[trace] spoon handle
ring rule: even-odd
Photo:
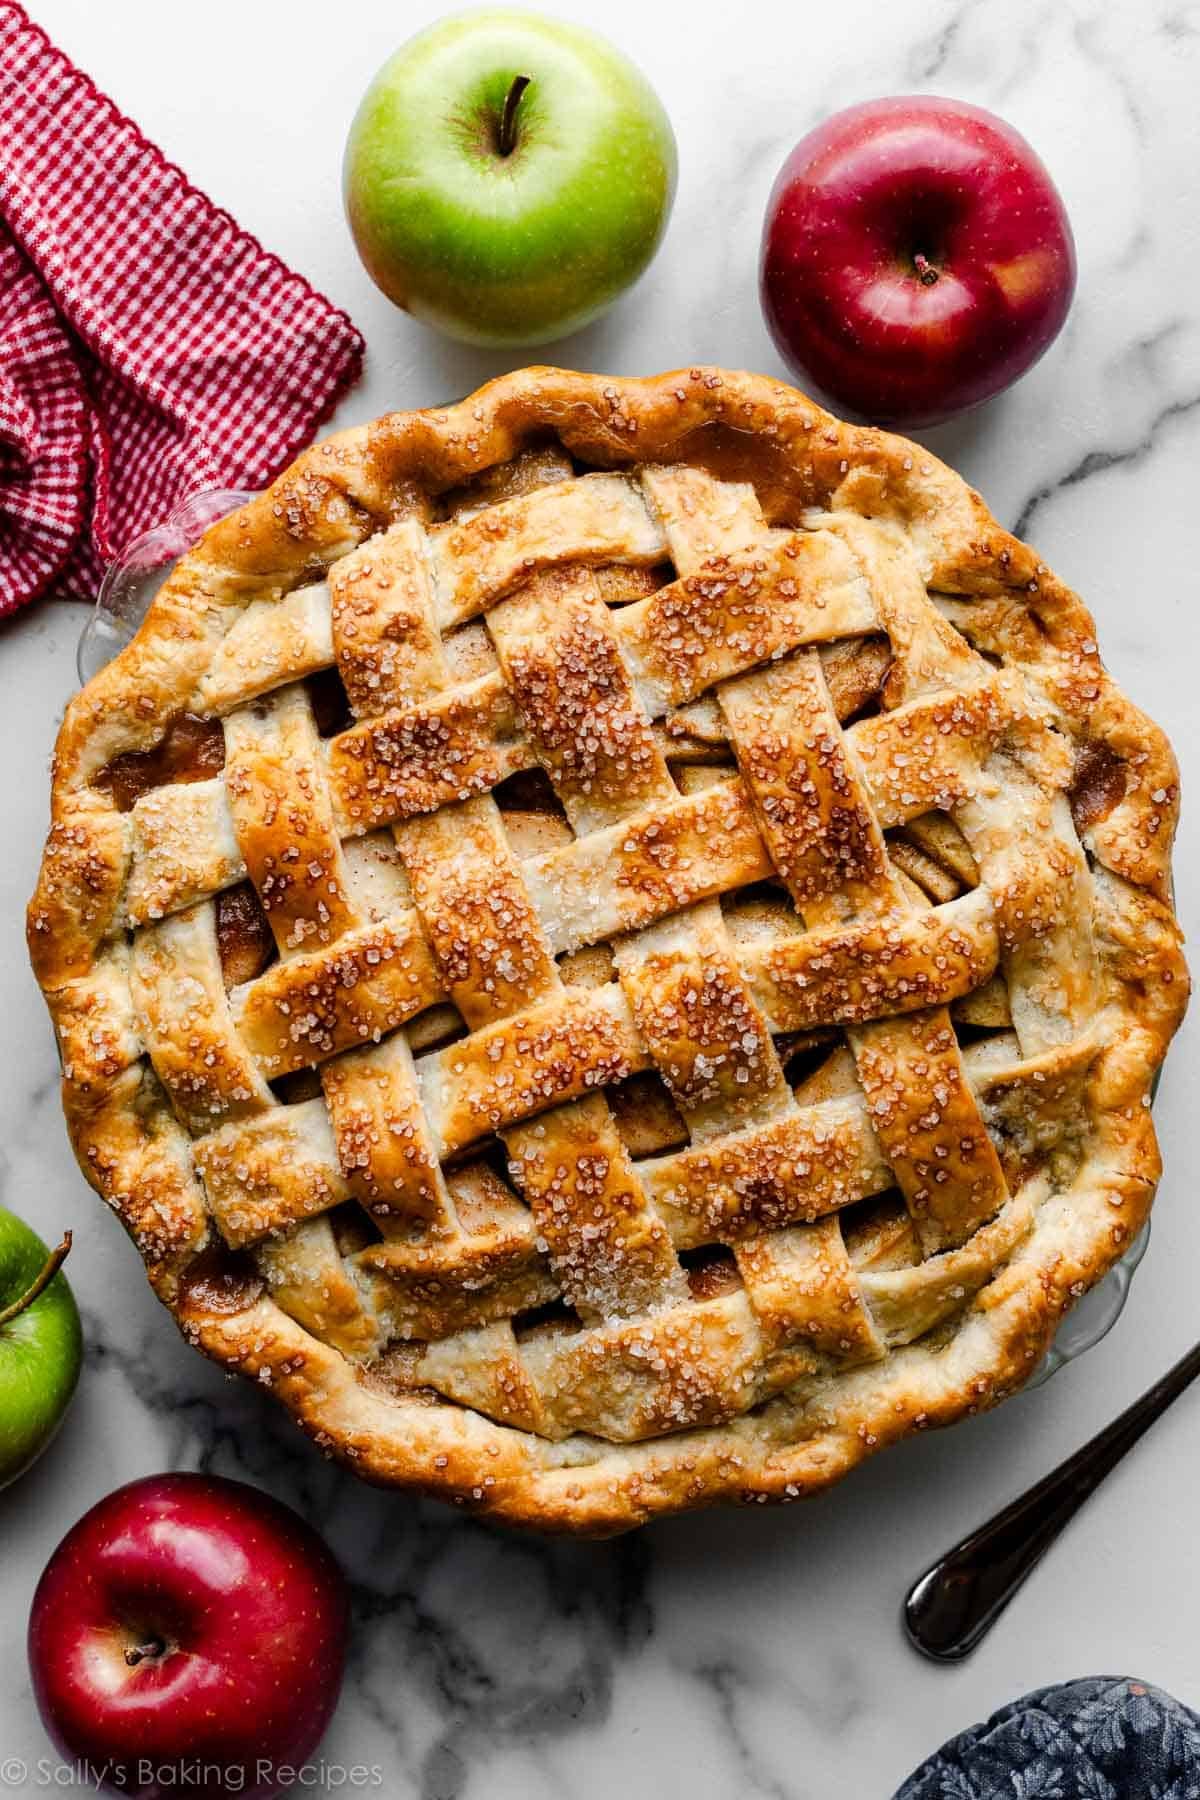
[[[1200,1344],[1196,1345],[1114,1421],[1048,1475],[949,1550],[912,1585],[904,1606],[904,1625],[914,1647],[934,1660],[950,1662],[964,1658],[980,1641],[1063,1528],[1109,1472],[1161,1414],[1200,1373]]]

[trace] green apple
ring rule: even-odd
[[[76,1304],[60,1266],[70,1247],[70,1233],[52,1253],[30,1227],[12,1213],[0,1208],[0,1488],[20,1475],[45,1448],[60,1423],[76,1386],[82,1358],[82,1335]]]
[[[379,71],[353,120],[344,161],[346,212],[363,264],[382,291],[415,316],[464,341],[485,346],[528,345],[558,338],[592,320],[644,271],[662,238],[675,190],[676,150],[670,123],[653,89],[635,66],[603,38],[581,27],[532,13],[488,8],[446,19],[408,41]]]

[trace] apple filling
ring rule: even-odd
[[[220,773],[225,761],[224,732],[220,721],[204,719],[185,712],[170,727],[160,742],[152,750],[121,753],[95,776],[94,785],[110,795],[121,812],[130,812],[137,801],[154,788],[167,784],[204,781]]]

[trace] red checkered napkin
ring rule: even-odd
[[[252,488],[264,484],[307,441],[360,371],[364,343],[351,321],[206,199],[48,40],[17,5],[0,0],[0,614],[10,612],[50,587],[66,597],[93,598],[105,564],[137,533],[162,520],[186,494],[204,488]]]

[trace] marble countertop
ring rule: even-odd
[[[386,1792],[406,1800],[605,1800],[687,1792],[690,1800],[881,1800],[945,1736],[1034,1685],[1088,1673],[1136,1673],[1200,1704],[1193,1482],[1200,1476],[1200,1393],[1181,1402],[1091,1502],[975,1657],[952,1671],[921,1662],[902,1641],[897,1614],[906,1584],[940,1549],[1099,1428],[1194,1338],[1200,1237],[1186,1123],[1200,1032],[1184,1027],[1156,1106],[1166,1165],[1150,1247],[1120,1324],[1098,1349],[997,1413],[889,1452],[828,1495],[788,1511],[716,1513],[661,1524],[608,1545],[539,1542],[360,1486],[319,1458],[264,1394],[225,1378],[187,1348],[150,1295],[134,1252],[77,1175],[60,1121],[50,1029],[24,957],[22,919],[46,823],[46,766],[58,714],[71,688],[81,608],[48,602],[0,632],[8,854],[1,865],[0,1198],[52,1235],[68,1224],[77,1234],[70,1270],[90,1343],[81,1392],[61,1436],[35,1472],[0,1498],[0,1756],[27,1760],[26,1792],[48,1784],[37,1760],[51,1755],[31,1702],[22,1642],[29,1597],[45,1558],[77,1515],[115,1484],[161,1468],[205,1468],[257,1482],[297,1505],[327,1533],[355,1582],[358,1624],[345,1698],[322,1751],[328,1765],[379,1767]],[[930,439],[1090,602],[1110,668],[1175,739],[1187,795],[1200,789],[1200,717],[1191,670],[1200,650],[1195,470],[1200,449],[1200,11],[1193,0],[840,0],[834,5],[609,0],[606,30],[646,68],[675,120],[681,159],[680,193],[667,241],[648,277],[605,320],[552,353],[563,363],[634,374],[701,359],[779,372],[754,295],[757,235],[769,183],[794,139],[827,111],[865,96],[912,89],[954,94],[1000,110],[1032,139],[1062,186],[1079,241],[1080,296],[1061,342],[1014,392]],[[392,310],[361,273],[340,215],[338,173],[345,128],[361,90],[386,53],[439,9],[381,0],[208,0],[199,14],[149,0],[31,0],[35,17],[202,187],[353,314],[369,340],[368,373],[337,422],[460,394],[506,365],[503,357],[451,347]],[[1200,859],[1189,811],[1176,867],[1184,925],[1197,918]],[[555,0],[560,14],[595,17],[585,0]]]

